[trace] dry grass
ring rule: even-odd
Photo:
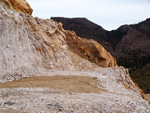
[[[61,76],[58,75],[54,76],[37,76],[26,78],[22,78],[22,79],[9,82],[4,83],[0,83],[0,88],[16,88],[23,87],[27,88],[40,87],[45,88],[58,89],[68,91],[82,93],[100,93],[106,91],[106,90],[99,88],[98,89],[98,85],[100,88],[100,84],[98,84],[98,82],[97,78],[93,77],[95,78],[84,76]]]

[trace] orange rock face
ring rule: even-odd
[[[33,10],[30,6],[26,1],[27,0],[0,0],[1,1],[5,2],[6,4],[15,10],[19,12],[27,13],[27,14],[31,15],[33,11]]]
[[[112,55],[103,48],[105,47],[103,47],[97,42],[93,40],[84,39],[79,37],[77,37],[75,33],[70,31],[65,31],[66,39],[66,41],[69,47],[72,51],[76,53],[82,57],[87,59],[92,62],[97,64],[98,65],[102,67],[113,67],[117,66],[117,63],[115,58],[111,56]]]

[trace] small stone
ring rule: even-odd
[[[23,76],[23,78],[27,78],[27,76]]]
[[[9,105],[14,105],[16,103],[9,101],[5,102],[4,103],[4,104]]]

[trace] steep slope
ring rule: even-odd
[[[42,73],[40,72],[45,72],[46,74],[46,70],[56,68],[67,68],[65,69],[71,68],[71,61],[69,55],[68,48],[64,39],[62,35],[58,32],[57,38],[53,36],[50,39],[47,34],[49,33],[49,29],[51,29],[51,32],[55,33],[55,28],[57,31],[58,27],[57,29],[58,24],[57,24],[51,20],[47,20],[35,19],[32,16],[21,13],[17,13],[13,10],[6,10],[9,8],[2,4],[1,3],[2,10],[0,14],[1,18],[1,23],[0,30],[1,34],[0,38],[1,46],[0,54],[1,52],[0,59],[1,59],[0,74],[3,78],[11,76],[34,75]],[[37,21],[42,23],[41,27],[38,25]],[[43,32],[46,28],[47,32]],[[9,16],[9,19],[5,18]],[[46,25],[45,27],[44,29],[44,25]],[[43,29],[40,28],[43,27]]]
[[[133,82],[129,75],[128,70],[122,67],[118,67],[115,59],[99,44],[96,41],[79,38],[74,32],[64,30],[61,24],[49,19],[45,20],[32,17],[31,15],[13,10],[12,5],[8,6],[5,2],[0,2],[0,73],[0,111],[8,113],[13,112],[20,112],[18,113],[27,112],[60,112],[64,113],[73,112],[80,112],[78,113],[88,112],[149,112],[150,107],[139,87]]]
[[[81,55],[80,53],[86,54],[88,48],[82,47],[80,46],[86,45],[87,42],[91,43],[91,49],[96,48],[93,52],[92,51],[88,51],[88,57],[87,59],[103,67],[112,67],[116,66],[116,60],[108,53],[105,50],[100,44],[94,45],[95,41],[90,42],[89,40],[84,41],[79,38],[74,34],[73,36],[72,32],[66,31],[64,31],[61,25],[61,24],[55,22],[51,20],[44,20],[36,18],[34,19],[32,16],[21,13],[17,13],[16,14],[14,10],[6,10],[9,8],[3,4],[1,4],[1,24],[0,28],[1,36],[0,40],[1,44],[1,51],[0,58],[2,62],[1,63],[1,68],[0,66],[1,71],[0,75],[5,77],[5,75],[9,76],[10,75],[29,75],[27,76],[32,75],[41,74],[39,73],[44,72],[45,68],[47,70],[55,68],[60,69],[72,69],[73,67],[69,53],[69,48],[70,46],[66,44],[70,42],[69,38],[71,38],[77,41],[78,47],[75,49],[77,50],[79,55]],[[96,52],[96,56],[89,56]],[[83,44],[79,46],[79,42]],[[100,50],[99,48],[98,50],[96,46],[99,46]],[[103,59],[103,62],[100,60],[97,59]],[[8,16],[11,19],[7,19]]]
[[[146,74],[142,73],[142,70],[145,67],[150,63],[150,37],[149,39],[150,33],[150,19],[148,19],[140,23],[133,25],[124,25],[115,30],[109,31],[104,30],[102,27],[95,24],[84,18],[68,18],[56,17],[52,17],[53,20],[63,23],[64,28],[67,30],[71,30],[75,31],[78,35],[79,36],[83,36],[88,39],[93,39],[97,41],[104,46],[104,48],[108,51],[116,58],[117,58],[118,64],[119,65],[125,66],[126,68],[130,68],[130,72],[132,76],[133,80],[135,80],[144,91],[145,93],[149,93],[150,91],[150,87],[149,82],[150,84],[149,78],[150,78],[149,74]],[[149,73],[149,69],[144,71],[146,71],[146,73]],[[135,74],[138,74],[137,77]],[[141,70],[141,71],[137,71],[137,70]],[[143,78],[142,80],[139,78]],[[95,29],[98,28],[100,29]],[[94,35],[92,34],[95,33]]]

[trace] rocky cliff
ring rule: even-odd
[[[115,30],[109,31],[104,30],[102,27],[90,21],[85,18],[71,18],[55,17],[50,18],[56,21],[63,23],[63,25],[64,29],[69,30],[75,31],[75,33],[79,36],[90,39],[93,39],[99,42],[108,51],[116,58],[117,58],[118,64],[130,69],[130,72],[131,76],[136,83],[142,88],[145,93],[150,93],[150,73],[149,69],[150,59],[149,61],[150,55],[150,28],[150,19],[148,19],[144,21],[134,25],[124,25]]]
[[[7,9],[12,7],[8,7],[4,4],[1,4],[1,25],[0,29],[1,35],[0,41],[1,39],[1,53],[0,57],[2,62],[1,63],[1,72],[0,74],[4,76],[7,75],[15,75],[13,74],[22,75],[30,75],[35,74],[33,75],[40,73],[40,72],[45,72],[44,70],[42,71],[41,68],[44,69],[51,69],[55,68],[62,69],[70,69],[73,67],[69,53],[69,51],[73,50],[75,52],[79,55],[88,59],[86,60],[92,61],[92,62],[102,66],[103,67],[113,67],[117,65],[116,60],[99,44],[94,41],[84,40],[78,37],[73,33],[72,32],[63,30],[62,25],[51,20],[43,20],[38,18],[34,18],[31,16],[27,14],[21,13],[15,13],[15,11],[10,9],[9,10]],[[88,42],[92,46],[87,47],[86,48]],[[91,52],[89,48],[93,50]],[[9,17],[10,19],[6,18]],[[9,5],[12,6],[14,5]]]
[[[144,97],[142,92],[132,80],[127,70],[122,67],[118,67],[115,58],[103,48],[100,44],[93,40],[83,39],[79,37],[73,32],[62,29],[62,24],[49,19],[45,20],[32,17],[30,14],[23,11],[18,7],[19,9],[12,8],[13,3],[9,2],[9,6],[5,1],[0,2],[0,83],[0,111],[8,113],[13,112],[20,112],[18,113],[27,112],[61,112],[65,113],[72,112],[139,112],[149,112],[150,107],[147,101],[143,99]],[[25,7],[29,5],[24,0],[20,0],[20,2],[14,2],[20,4],[24,2]]]

